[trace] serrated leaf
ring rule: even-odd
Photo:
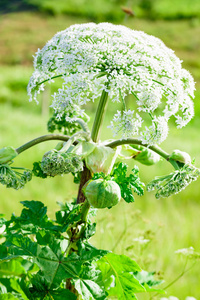
[[[11,219],[8,223],[7,230],[8,234],[16,234],[22,232],[24,233],[22,234],[34,234],[39,230],[42,228],[53,231],[54,227],[53,222],[49,221],[48,217],[46,213],[47,209],[42,202],[33,200],[31,201],[24,201],[20,202],[25,206],[22,211],[20,216],[18,218],[14,215],[12,215]]]
[[[49,284],[47,280],[44,277],[41,271],[40,274],[36,274],[32,279],[32,286],[30,289],[30,291],[31,299],[36,300],[61,300],[66,299],[71,300],[75,300],[78,298],[73,293],[66,289],[59,288],[57,289],[49,288]]]
[[[128,257],[124,255],[117,255],[113,253],[109,253],[97,262],[99,269],[103,272],[103,276],[102,280],[104,280],[104,276],[105,276],[107,271],[107,275],[105,278],[105,287],[110,296],[117,296],[119,300],[132,299],[136,299],[135,293],[140,292],[144,292],[145,290],[143,286],[139,282],[133,275],[133,272],[139,271],[141,270],[137,263]],[[112,282],[112,285],[109,287],[107,282]],[[115,277],[113,282],[111,279],[109,279]]]
[[[75,282],[75,287],[76,289],[83,298],[85,300],[101,300],[106,299],[106,295],[104,290],[97,284],[94,281],[90,280],[89,280],[80,279]]]
[[[61,225],[62,229],[59,230],[62,232],[66,232],[69,226],[71,226],[77,222],[80,221],[82,212],[82,205],[78,204],[75,205],[67,203],[63,206],[61,211],[56,212],[56,222]]]
[[[35,242],[32,242],[28,237],[24,237],[20,235],[16,235],[11,238],[7,241],[7,245],[9,246],[11,254],[3,259],[6,260],[18,257],[30,257],[38,266],[44,273],[45,279],[51,284],[53,283],[59,285],[63,279],[70,278],[76,275],[73,270],[75,264],[77,264],[77,261],[67,261],[70,258],[66,258],[66,262],[62,256],[62,241],[60,242],[55,241],[51,244],[47,246],[42,247]]]
[[[106,299],[106,295],[104,287],[99,285],[99,277],[101,277],[101,273],[100,272],[96,267],[95,265],[91,264],[83,267],[78,275],[79,279],[74,280],[75,287],[84,300],[101,300]]]
[[[80,242],[79,245],[79,256],[82,261],[92,261],[100,259],[102,257],[108,253],[110,251],[98,249],[89,243],[87,242]]]
[[[94,247],[88,243],[82,243],[82,249],[80,249],[80,255],[73,253],[67,257],[64,257],[63,254],[67,246],[67,240],[59,241],[54,240],[49,242],[49,245],[41,246],[36,243],[31,241],[28,237],[24,237],[21,235],[17,235],[12,237],[6,242],[9,247],[11,255],[4,258],[6,260],[18,257],[30,257],[35,264],[40,268],[44,275],[44,278],[49,284],[50,287],[52,283],[58,287],[62,281],[68,278],[79,278],[79,274],[81,270],[83,264],[96,260],[105,255],[108,252],[104,250],[99,250]]]
[[[111,176],[112,176],[114,181],[120,186],[121,191],[121,195],[122,197],[127,203],[134,202],[134,197],[132,192],[132,188],[139,196],[141,196],[145,193],[143,188],[144,184],[140,181],[139,174],[139,170],[137,166],[136,166],[132,169],[132,173],[128,176],[126,175],[127,173],[128,168],[127,164],[121,162],[121,163],[116,164],[113,169]]]

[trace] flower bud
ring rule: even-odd
[[[75,154],[62,152],[61,152],[54,149],[45,154],[42,159],[41,164],[41,168],[43,172],[49,176],[53,177],[57,175],[72,173],[76,173],[82,171],[83,169],[83,163],[79,156]]]
[[[118,154],[118,150],[116,149],[112,149],[112,148],[101,145],[96,145],[93,151],[87,156],[86,156],[85,160],[87,168],[89,169],[94,173],[98,172],[103,172],[104,174],[108,174],[110,173],[112,169]]]
[[[101,178],[94,180],[90,180],[88,184],[83,188],[83,191],[85,195],[91,206],[102,209],[102,208],[111,207],[115,205],[120,201],[121,197],[121,191],[119,186],[116,182],[112,181],[111,180],[107,181]]]
[[[178,150],[174,150],[170,156],[169,155],[169,159],[172,159],[179,162],[186,164],[191,164],[191,158],[189,154],[185,152]]]
[[[140,153],[136,154],[133,158],[137,161],[138,161],[143,164],[148,166],[152,165],[156,163],[160,160],[160,156],[158,154],[151,150],[147,148],[141,146],[135,145],[134,144],[134,148],[138,148],[136,149],[140,150]]]
[[[11,146],[6,146],[8,147],[5,147],[1,149],[0,150],[0,164],[4,164],[10,161],[15,158],[18,154],[15,149]]]

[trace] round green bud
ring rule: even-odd
[[[141,147],[141,152],[134,156],[133,158],[137,161],[138,161],[143,164],[148,166],[152,165],[156,163],[160,160],[160,156],[158,154],[147,148]]]
[[[15,147],[10,146],[6,146],[8,147],[5,147],[1,149],[0,150],[0,164],[4,164],[10,161],[15,158],[18,154],[14,148]]]
[[[109,208],[115,205],[120,201],[121,197],[121,193],[119,185],[115,182],[110,180],[109,181],[103,180],[105,179],[99,178],[101,179],[91,180],[89,182],[83,189],[85,196],[89,202],[91,206],[95,208],[99,208],[100,209],[108,207]]]
[[[169,159],[172,159],[179,162],[186,164],[191,164],[191,158],[189,154],[185,152],[178,150],[174,150],[170,156],[169,155]]]

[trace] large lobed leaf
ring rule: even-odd
[[[140,267],[136,263],[136,262],[124,255],[117,255],[113,253],[109,253],[97,262],[97,264],[101,272],[103,280],[102,284],[103,284],[109,296],[117,296],[119,300],[133,299],[137,299],[134,293],[141,292],[145,292],[145,289],[134,276],[132,272],[141,271]]]

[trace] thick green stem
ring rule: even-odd
[[[19,147],[15,149],[18,154],[19,154],[28,149],[40,143],[51,140],[57,140],[68,141],[70,137],[65,135],[53,134],[48,134],[50,135],[46,135],[38,137],[30,141]]]
[[[94,142],[97,142],[99,138],[100,130],[103,120],[103,118],[105,114],[107,101],[108,99],[108,92],[104,90],[103,89],[102,93],[97,109],[94,121],[92,130],[91,137]]]
[[[113,148],[114,148],[121,145],[125,144],[140,145],[148,148],[158,154],[165,159],[171,163],[172,165],[176,170],[180,168],[178,164],[175,160],[169,159],[169,154],[156,145],[150,146],[146,144],[143,144],[141,140],[136,139],[132,139],[131,138],[127,139],[124,139],[116,140],[105,145],[106,146]]]

